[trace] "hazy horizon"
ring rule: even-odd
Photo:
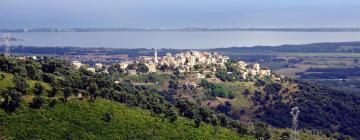
[[[224,0],[220,1],[212,0],[199,0],[195,1],[189,0],[158,0],[154,1],[142,0],[78,0],[74,1],[68,0],[57,1],[39,0],[32,0],[31,2],[26,0],[6,0],[1,2],[0,9],[0,28],[53,28],[57,27],[64,28],[186,28],[190,27],[223,28],[231,27],[246,28],[323,28],[346,27],[359,27],[360,23],[360,19],[354,17],[360,17],[360,1],[352,0],[343,1],[339,0],[304,0],[300,1],[280,0],[267,1],[263,0]]]

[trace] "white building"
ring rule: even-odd
[[[259,76],[270,76],[271,75],[271,71],[269,70],[260,70],[259,72]]]
[[[100,69],[104,66],[100,63],[95,63],[95,67],[96,69]]]
[[[254,69],[249,69],[247,73],[249,74],[247,75],[256,76],[257,75],[257,71]]]
[[[255,69],[258,74],[260,70],[260,64],[256,63],[254,64],[253,65],[253,69]]]
[[[129,64],[128,62],[123,62],[119,63],[119,65],[122,70],[126,70],[126,69]]]
[[[247,64],[243,61],[239,61],[238,64],[238,68],[241,70],[245,70],[247,66]]]
[[[72,61],[71,64],[75,69],[79,69],[81,67],[82,63],[79,61]]]
[[[156,72],[156,64],[154,63],[149,63],[151,64],[147,64],[147,66],[149,70],[150,73],[152,73]]]

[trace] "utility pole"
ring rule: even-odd
[[[291,135],[292,140],[298,140],[298,134],[297,130],[298,126],[298,116],[300,112],[298,107],[293,107],[291,110],[290,114],[292,115],[292,137]]]

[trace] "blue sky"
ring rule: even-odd
[[[30,28],[53,27],[125,27],[150,28],[172,28],[195,27],[360,27],[360,0],[1,0],[0,5],[0,28]]]

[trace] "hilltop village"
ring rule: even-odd
[[[154,52],[154,56],[140,56],[133,60],[123,61],[117,64],[113,64],[118,66],[122,71],[124,73],[131,75],[147,73],[155,73],[166,72],[183,73],[190,72],[195,73],[197,79],[202,79],[208,77],[205,75],[213,74],[220,70],[226,70],[226,65],[231,61],[229,57],[221,55],[216,52],[211,52],[189,51],[183,52],[176,54],[167,53],[165,56],[160,57],[157,55],[157,51],[155,48]],[[240,73],[242,78],[245,79],[249,77],[254,76],[262,77],[271,75],[271,71],[265,68],[261,68],[260,64],[256,63],[252,64],[248,64],[243,61],[239,61],[234,63],[236,67],[236,71]],[[93,72],[103,72],[107,73],[109,66],[99,63],[95,63],[92,67],[88,67],[87,70]],[[79,61],[72,61],[71,64],[78,70],[83,64]],[[227,70],[226,74],[231,74],[233,73]]]

